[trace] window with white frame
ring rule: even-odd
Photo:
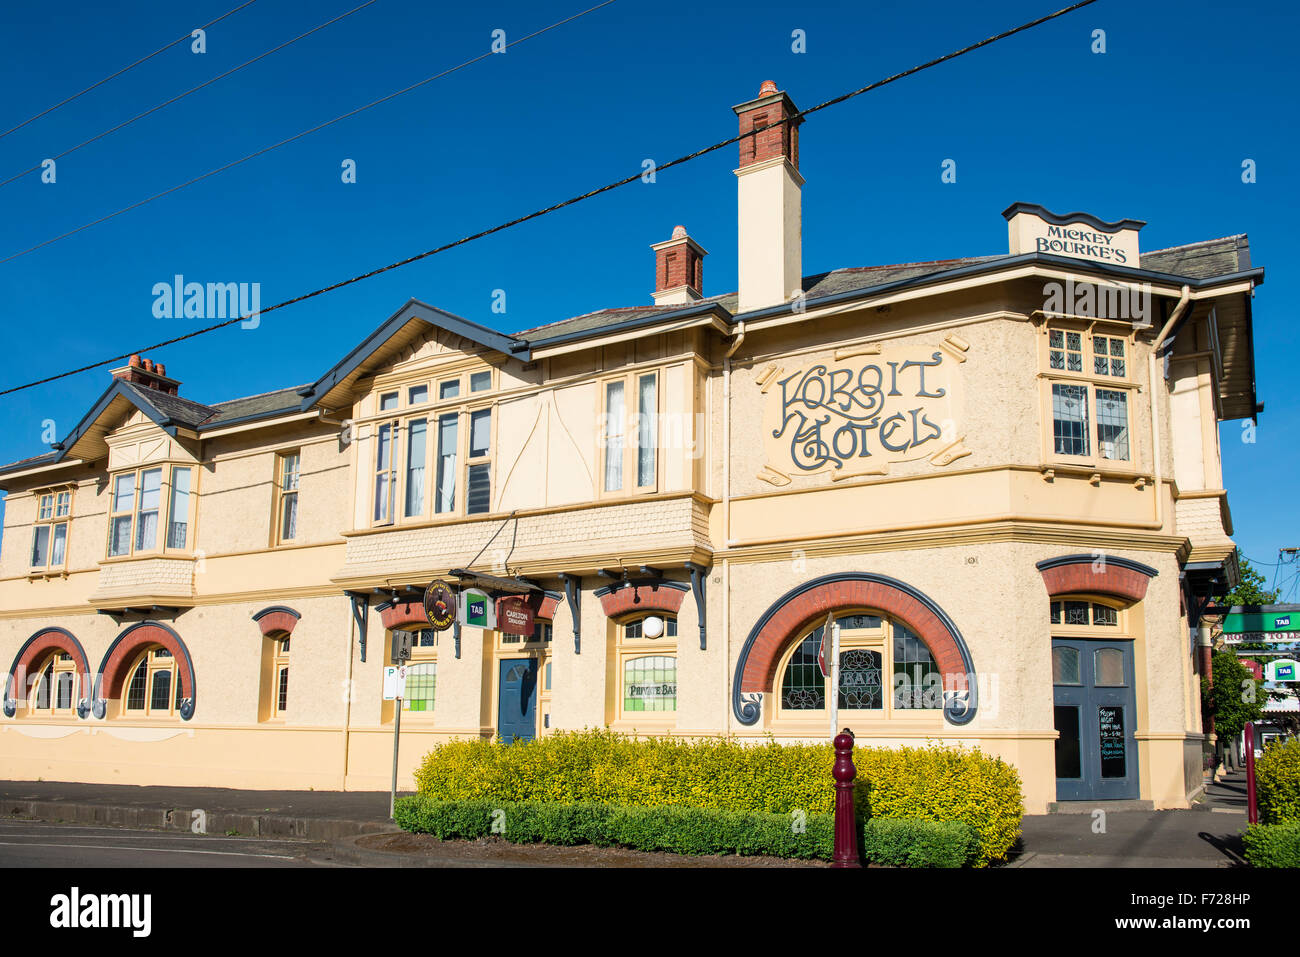
[[[183,549],[188,546],[191,505],[191,489],[192,471],[189,467],[155,466],[113,476],[110,497],[109,539],[107,553],[109,557],[120,557],[169,549]]]
[[[72,493],[69,489],[37,493],[37,516],[33,526],[33,534],[30,567],[35,570],[42,570],[62,567],[66,564],[67,542],[71,509]]]
[[[296,451],[281,453],[277,458],[277,499],[275,523],[277,540],[281,543],[294,541],[298,535],[299,493],[301,466],[301,452]]]
[[[1131,407],[1128,360],[1129,342],[1127,337],[1066,328],[1048,328],[1047,333],[1047,385],[1051,419],[1051,455],[1082,459],[1095,463],[1104,461],[1132,463],[1134,456],[1130,432]]]
[[[38,671],[39,675],[30,704],[31,710],[39,716],[49,716],[71,715],[76,699],[75,692],[77,680],[75,662],[71,654],[63,651],[55,651]]]
[[[606,381],[604,387],[604,421],[602,433],[603,464],[603,490],[607,492],[632,491],[652,491],[657,487],[659,412],[659,381],[657,372],[647,372]]]

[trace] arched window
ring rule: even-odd
[[[177,662],[169,650],[159,646],[152,646],[144,650],[127,671],[128,677],[123,693],[121,714],[127,717],[163,717],[177,714],[181,704],[181,683],[179,678]]]
[[[39,677],[34,687],[29,710],[43,717],[71,716],[76,702],[76,666],[71,654],[61,651],[55,651],[38,671]]]
[[[840,630],[840,669],[837,707],[842,711],[861,711],[885,717],[896,711],[937,710],[943,707],[942,676],[929,648],[905,626],[874,613],[850,613],[835,616]],[[830,678],[823,677],[819,663],[825,626],[823,622],[793,647],[780,669],[781,681],[777,714],[811,717],[810,712],[826,712],[829,695]],[[828,640],[826,654],[831,653]]]
[[[623,621],[617,625],[618,633],[616,663],[619,690],[617,704],[618,717],[627,720],[644,720],[647,715],[660,715],[666,720],[674,719],[677,708],[677,643],[678,627],[676,617],[653,612]]]

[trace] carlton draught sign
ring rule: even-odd
[[[769,365],[756,379],[766,397],[763,425],[767,464],[757,477],[775,485],[786,485],[793,477],[829,472],[832,480],[887,473],[891,463],[926,458],[934,465],[946,465],[971,453],[963,446],[961,365],[970,344],[951,334],[938,346],[881,347],[880,343],[836,352],[835,359],[794,368]]]

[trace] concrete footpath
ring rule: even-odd
[[[5,818],[26,817],[52,822],[166,829],[219,835],[234,834],[257,837],[291,837],[319,841],[332,841],[361,834],[397,830],[389,819],[390,792],[282,791],[248,791],[231,789],[109,785],[59,782],[4,781],[0,783],[0,811]]]
[[[389,819],[389,792],[275,791],[0,781],[0,818],[32,818],[55,823],[147,828],[250,837],[286,837],[331,843],[341,862],[373,866],[600,866],[607,862],[587,859],[581,851],[535,848],[527,850],[499,842],[454,842],[438,848],[364,836],[399,831]],[[1097,802],[1105,817],[1090,812],[1025,816],[1022,837],[1008,867],[1244,867],[1239,836],[1246,825],[1245,780],[1242,772],[1210,786],[1193,809],[1172,811],[1106,810],[1106,802]],[[653,866],[653,855],[640,866]]]

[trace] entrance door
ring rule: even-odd
[[[538,662],[534,659],[504,659],[499,662],[499,685],[498,734],[504,741],[531,740],[536,736],[536,709]]]
[[[1055,724],[1058,735],[1055,754],[1058,800],[1113,800],[1138,798],[1139,790],[1136,746],[1134,734],[1135,699],[1131,642],[1072,639],[1052,639]]]

